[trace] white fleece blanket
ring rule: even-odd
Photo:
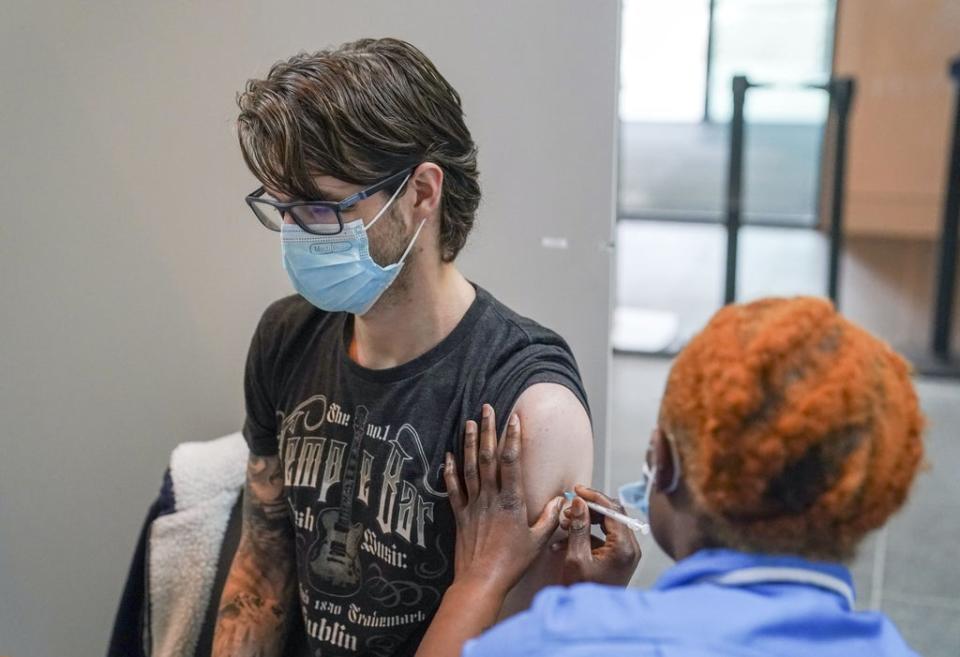
[[[148,581],[150,596],[150,653],[152,657],[181,657],[194,654],[211,593],[218,557],[231,511],[244,483],[248,449],[240,432],[214,440],[180,444],[171,454],[170,469],[174,492],[175,512],[156,519],[151,525],[148,552]]]

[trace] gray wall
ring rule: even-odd
[[[45,3],[7,0],[0,10],[0,199],[0,418],[0,653],[28,657],[101,654],[141,519],[158,488],[168,454],[176,443],[228,434],[241,425],[243,357],[256,320],[269,301],[290,291],[280,265],[278,240],[256,225],[241,199],[255,184],[239,157],[233,126],[235,93],[248,77],[263,75],[270,63],[293,53],[368,35],[405,37],[425,50],[463,95],[469,123],[481,148],[484,196],[478,230],[461,262],[466,273],[518,309],[565,333],[580,360],[596,417],[598,475],[602,474],[607,419],[608,331],[613,213],[618,3],[614,2],[538,1],[291,2]],[[567,238],[568,249],[543,248],[542,237]]]

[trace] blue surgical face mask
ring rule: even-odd
[[[408,176],[373,219],[367,225],[360,219],[344,224],[342,231],[336,235],[314,235],[293,224],[283,224],[281,230],[283,265],[296,291],[316,307],[331,312],[339,311],[362,315],[370,309],[396,278],[426,221],[422,220],[400,260],[383,268],[371,258],[367,233],[370,228],[386,211],[403,188]]]
[[[618,490],[619,499],[622,505],[627,508],[633,508],[641,512],[646,519],[650,520],[649,508],[651,493],[657,476],[657,465],[651,466],[644,460],[640,480],[623,485]],[[675,491],[679,483],[681,468],[679,457],[673,438],[668,434],[662,434],[670,449],[674,467],[674,474],[670,484],[663,492],[670,493]]]
[[[649,520],[649,504],[652,487],[652,483],[656,475],[656,468],[651,468],[645,461],[641,473],[641,479],[621,486],[618,490],[619,499],[622,505],[627,508],[633,508],[639,511]]]

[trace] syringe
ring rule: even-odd
[[[650,533],[649,524],[590,501],[584,500],[588,508],[600,514],[622,523],[634,530],[646,535]],[[576,496],[575,492],[565,491],[564,496],[571,503]]]

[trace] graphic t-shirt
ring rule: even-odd
[[[365,369],[347,356],[353,321],[351,314],[322,312],[297,295],[274,302],[263,315],[250,347],[245,378],[247,415],[243,431],[252,453],[263,456],[279,455],[284,473],[285,492],[295,526],[299,598],[306,631],[314,657],[349,655],[413,655],[453,577],[455,524],[442,477],[445,451],[452,451],[462,463],[462,432],[467,419],[479,419],[482,403],[491,403],[497,412],[499,436],[521,391],[538,382],[554,382],[568,387],[587,408],[586,397],[571,350],[559,335],[509,310],[478,286],[476,299],[453,331],[429,352],[401,366],[380,370]]]

